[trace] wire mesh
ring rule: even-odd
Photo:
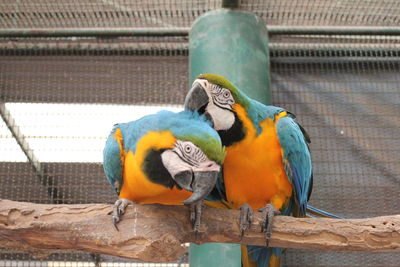
[[[93,27],[161,27],[165,28],[182,27],[189,27],[197,17],[212,9],[221,8],[222,0],[198,0],[194,1],[182,0],[149,0],[144,1],[116,0],[85,0],[81,1],[73,0],[58,1],[38,0],[34,1],[24,0],[4,1],[0,6],[0,28],[70,28]],[[265,20],[268,25],[336,26],[398,26],[400,22],[398,15],[400,11],[400,2],[396,0],[344,0],[340,1],[318,0],[311,1],[291,0],[270,1],[256,0],[242,0],[241,9],[253,12]]]
[[[114,123],[129,121],[161,108],[177,110],[183,101],[187,85],[187,56],[164,49],[149,49],[144,52],[128,46],[116,50],[108,41],[100,44],[109,49],[99,49],[94,45],[89,49],[67,49],[59,44],[65,40],[56,40],[53,48],[46,46],[41,49],[33,49],[29,45],[39,40],[28,40],[23,44],[16,42],[24,48],[18,49],[1,49],[0,72],[1,100],[10,114],[44,169],[45,176],[41,177],[32,168],[3,121],[0,127],[0,141],[6,145],[0,147],[3,162],[0,163],[0,197],[14,200],[41,203],[112,203],[117,197],[107,182],[101,165],[102,151],[107,136]],[[86,253],[72,253],[67,252],[56,254],[38,262],[51,264],[56,263],[60,266],[90,266],[96,259],[102,263],[133,263],[124,259],[99,255],[93,256]],[[0,250],[0,265],[11,266],[40,264],[30,255],[7,250]],[[127,266],[176,266],[178,265],[145,265],[124,265]]]
[[[253,12],[264,20],[269,25],[290,25],[313,26],[399,26],[400,3],[395,0],[384,1],[376,0],[346,0],[338,1],[322,0],[304,1],[300,0],[264,1],[260,0],[248,1],[244,0],[242,5],[243,9]]]
[[[145,112],[153,112],[157,108],[180,109],[188,88],[187,37],[140,37],[96,38],[0,38],[0,99],[20,130],[22,137],[29,145],[44,170],[44,175],[38,175],[27,160],[4,121],[0,119],[0,198],[41,203],[112,203],[116,198],[103,173],[101,163],[101,150],[108,132],[114,123],[131,120]],[[398,214],[400,210],[400,164],[398,160],[400,137],[399,117],[400,109],[400,36],[343,36],[275,35],[270,38],[273,103],[294,112],[311,136],[315,178],[311,205],[351,218]],[[130,27],[189,27],[195,18],[209,10],[219,7],[222,1],[71,1],[19,1],[0,2],[0,28]],[[256,13],[270,25],[323,26],[398,26],[400,9],[399,1],[242,1],[242,9]],[[327,253],[293,250],[286,250],[283,266],[399,266],[400,255],[392,253]],[[40,261],[27,254],[12,250],[0,250],[0,266],[97,266],[116,263],[134,264],[126,259],[83,253],[60,252]]]
[[[138,43],[121,40],[110,42],[95,42],[86,46],[84,42],[72,45],[65,44],[64,40],[57,40],[51,43],[43,44],[37,49],[37,40],[18,42],[16,49],[6,48],[2,51],[1,77],[4,82],[2,90],[2,96],[5,102],[41,102],[64,103],[97,103],[142,104],[146,103],[161,104],[181,104],[185,95],[185,85],[183,81],[187,74],[186,52],[181,47],[181,42],[169,44],[162,39],[152,43],[142,42]],[[156,90],[162,86],[166,90]],[[173,95],[168,89],[176,91]],[[178,79],[170,79],[174,76]],[[97,73],[102,73],[101,77]]]
[[[372,42],[369,46],[369,50],[379,54],[374,56],[367,56],[353,43],[356,49],[326,50],[325,44],[332,45],[331,39],[336,40],[340,37],[333,36],[322,40],[317,44],[313,39],[311,44],[301,43],[301,53],[296,53],[294,49],[289,56],[283,49],[274,51],[272,61],[274,97],[276,102],[297,114],[300,119],[313,137],[312,149],[314,158],[316,183],[312,199],[316,201],[322,199],[331,199],[329,209],[334,209],[347,217],[363,217],[394,213],[400,209],[398,198],[400,186],[400,163],[397,158],[400,133],[399,129],[400,119],[392,115],[397,113],[400,107],[399,76],[400,63],[398,55],[400,38],[383,38],[379,44]],[[349,203],[367,194],[371,201],[355,202],[353,208]],[[342,44],[347,38],[341,37]],[[361,39],[362,44],[366,44],[365,40]]]
[[[315,37],[275,37],[271,59],[273,102],[292,111],[307,130],[312,140],[311,148],[314,166],[314,187],[310,203],[315,206],[341,215],[347,218],[360,218],[396,214],[400,211],[400,163],[398,159],[400,134],[400,120],[395,114],[400,111],[400,83],[399,37],[347,37],[343,36]],[[284,257],[284,266],[398,266],[400,259],[398,254],[390,253],[385,254],[355,253],[322,253],[288,250]]]

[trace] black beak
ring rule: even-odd
[[[190,90],[186,96],[184,105],[184,109],[187,110],[196,111],[200,111],[200,109],[205,107],[208,104],[209,100],[208,96],[204,88],[200,84],[196,82]],[[205,111],[201,112],[202,113]]]
[[[201,171],[192,173],[188,171],[183,171],[185,172],[178,173],[174,178],[178,185],[187,190],[193,192],[192,196],[183,202],[185,204],[192,204],[204,199],[211,192],[215,185],[219,174],[219,172],[215,171]]]

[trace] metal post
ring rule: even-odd
[[[196,76],[202,73],[213,73],[221,75],[229,79],[242,90],[246,92],[249,96],[263,103],[270,103],[269,76],[269,56],[267,32],[265,25],[258,17],[251,13],[236,11],[225,9],[220,9],[205,14],[195,21],[190,32],[189,39],[189,60],[190,84],[194,80]]]
[[[32,149],[30,149],[29,145],[24,136],[21,132],[7,108],[4,102],[0,102],[0,119],[3,119],[7,127],[17,142],[22,151],[26,156],[28,160],[33,168],[40,181],[47,189],[48,195],[54,204],[62,204],[62,193],[58,190],[56,181],[54,180],[52,176],[48,175],[46,171],[36,157]]]
[[[267,34],[265,23],[253,14],[245,12],[225,9],[221,9],[207,13],[196,20],[191,29],[189,37],[189,82],[192,83],[196,76],[202,73],[213,73],[221,75],[229,79],[249,96],[266,104],[270,103],[269,55]],[[191,245],[189,259],[191,267],[211,267],[215,266],[222,267],[230,267],[241,266],[240,253],[240,245],[210,243],[203,245]]]

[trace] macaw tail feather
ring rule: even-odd
[[[247,246],[243,245],[241,245],[241,253],[242,267],[257,267],[257,263],[251,259],[248,253]]]
[[[280,248],[275,248],[259,246],[245,246],[241,246],[242,256],[242,266],[245,267],[280,267],[280,260],[282,252]]]
[[[343,217],[330,213],[320,209],[318,209],[310,205],[307,205],[306,213],[307,217],[316,218],[328,218],[343,219]]]

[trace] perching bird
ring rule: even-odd
[[[252,219],[252,210],[261,210],[264,218],[261,228],[265,233],[267,245],[271,235],[272,220],[274,215],[279,214],[302,217],[306,215],[307,202],[310,196],[312,188],[312,163],[308,145],[310,141],[306,132],[295,119],[294,115],[282,108],[273,106],[267,106],[248,97],[224,77],[212,74],[203,74],[196,79],[185,100],[185,109],[198,111],[206,116],[210,120],[220,136],[227,153],[225,159],[223,169],[223,179],[218,181],[216,187],[231,208],[241,209],[240,226],[242,233],[250,226]],[[275,248],[249,246],[241,249],[243,256],[249,255],[248,261],[244,258],[243,266],[274,266],[280,266],[281,249]]]
[[[129,202],[145,204],[155,203],[173,205],[191,204],[191,217],[195,233],[199,230],[202,200],[207,196],[214,187],[224,159],[225,151],[217,133],[204,118],[196,112],[184,111],[177,113],[162,111],[156,114],[146,116],[136,121],[126,123],[116,124],[108,138],[103,152],[104,160],[103,166],[108,180],[120,197],[114,205],[113,214],[113,222],[115,227]]]

